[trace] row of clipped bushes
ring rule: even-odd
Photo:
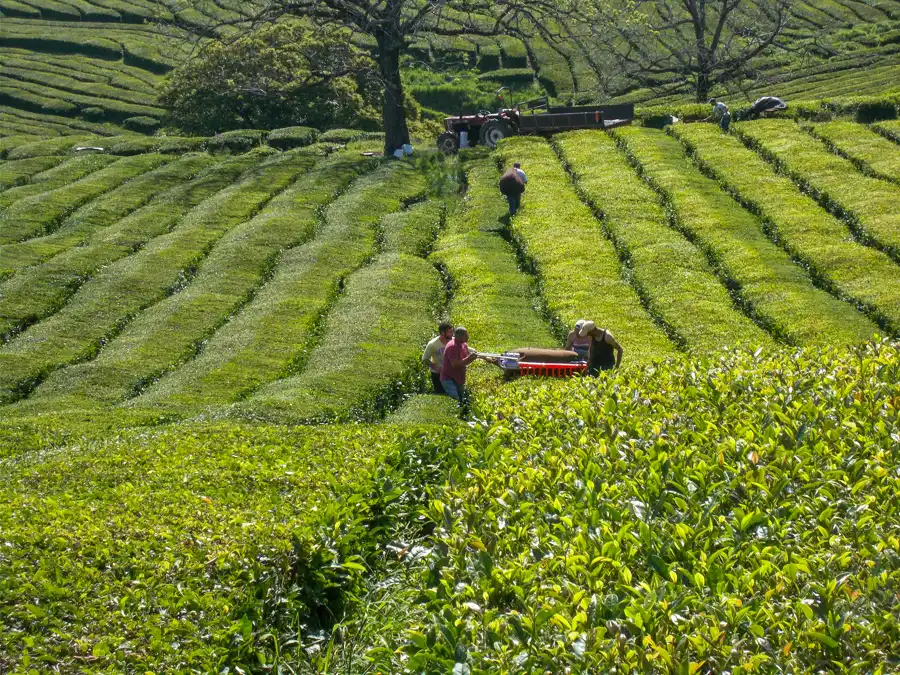
[[[831,98],[809,101],[797,101],[787,100],[788,109],[780,115],[804,120],[824,121],[839,117],[850,117],[862,123],[900,118],[900,93],[880,96],[866,96]],[[640,107],[636,110],[636,118],[643,126],[661,127],[669,123],[672,115],[684,121],[697,121],[710,117],[711,106],[702,102],[693,104]],[[748,114],[752,104],[749,102],[730,106],[732,116],[738,120],[742,119]]]

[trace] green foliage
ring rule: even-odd
[[[372,419],[394,405],[421,374],[419,358],[424,344],[433,331],[433,309],[439,298],[441,287],[439,273],[421,258],[387,252],[349,278],[345,295],[338,299],[326,322],[322,343],[312,352],[301,374],[274,382],[239,406],[240,415],[287,421],[318,421],[336,419]]]
[[[9,207],[0,215],[0,246],[51,233],[60,225],[65,216],[87,202],[100,196],[125,182],[159,166],[168,160],[160,155],[142,155],[136,157],[122,158],[108,166],[68,185],[35,196],[22,199]]]
[[[384,672],[615,672],[619,673],[764,672],[813,672],[826,663],[837,672],[889,672],[895,668],[899,636],[895,595],[900,573],[897,556],[900,528],[896,513],[897,438],[900,433],[900,351],[895,343],[847,349],[782,352],[763,357],[745,354],[622,371],[602,379],[512,387],[484,402],[485,420],[457,448],[466,456],[424,512],[434,529],[416,600],[427,608],[400,640],[371,651],[372,669]]]
[[[443,223],[445,205],[439,201],[423,201],[404,211],[385,216],[380,223],[382,247],[385,251],[423,257],[428,254]]]
[[[294,195],[296,200],[283,215],[285,226],[291,225],[308,231],[319,226],[312,240],[288,251],[281,257],[274,276],[236,316],[211,337],[200,354],[133,401],[134,406],[162,407],[180,414],[199,411],[211,406],[244,398],[263,385],[302,368],[315,344],[321,321],[335,299],[344,280],[374,253],[376,224],[382,216],[401,208],[403,200],[415,197],[424,190],[424,183],[408,163],[390,162],[354,183],[345,194],[328,206],[319,224],[319,210],[345,188],[359,171],[372,167],[357,156],[339,154]]]
[[[873,125],[873,128],[883,135],[896,143],[900,143],[900,120],[895,121],[889,121],[883,122]]]
[[[273,196],[286,187],[306,164],[306,158],[296,154],[284,154],[259,163],[248,170],[237,183],[196,208],[170,233],[157,238],[138,253],[107,267],[80,288],[71,302],[60,312],[27,330],[0,350],[0,398],[8,400],[18,398],[35,387],[49,372],[72,361],[89,358],[136,313],[162,299],[188,280],[216,242],[230,230],[250,217]]]
[[[770,157],[775,160],[796,180],[809,187],[826,207],[849,220],[864,241],[875,243],[894,257],[900,260],[900,209],[896,208],[900,200],[900,186],[863,175],[849,161],[829,152],[822,142],[813,138],[789,120],[760,120],[755,122],[740,125],[738,132],[741,137],[756,144]]]
[[[840,154],[855,163],[863,172],[900,183],[900,147],[873,131],[855,123],[843,121],[837,121],[824,124],[814,125],[811,132]]]
[[[462,422],[459,418],[459,407],[455,400],[447,396],[431,394],[414,394],[405,399],[397,409],[388,415],[385,421],[387,424],[403,426],[416,425],[429,425],[452,426],[458,425]]]
[[[196,58],[186,62],[171,75],[161,92],[160,101],[169,108],[172,121],[181,128],[191,132],[208,134],[242,128],[275,129],[298,124],[315,127],[358,124],[367,119],[378,119],[373,107],[377,102],[377,96],[360,73],[371,67],[368,56],[356,47],[341,32],[307,29],[297,24],[279,23],[228,43],[210,42]]]
[[[677,140],[657,130],[635,128],[619,135],[648,178],[665,196],[678,225],[707,255],[746,305],[748,311],[776,338],[798,345],[831,344],[852,344],[871,338],[878,328],[851,306],[814,287],[806,271],[793,263],[790,257],[767,237],[758,218],[744,209],[713,180],[704,176],[689,160]]]
[[[87,155],[66,160],[49,169],[32,176],[29,183],[8,189],[0,194],[0,209],[5,209],[20,200],[49,191],[64,187],[112,164],[117,158],[99,155]]]
[[[607,240],[592,212],[579,198],[550,145],[541,139],[520,137],[509,139],[498,150],[505,165],[520,161],[529,178],[530,187],[523,197],[523,208],[511,222],[511,231],[534,265],[541,284],[540,290],[547,308],[564,327],[571,327],[579,319],[589,319],[610,330],[625,349],[624,363],[641,363],[675,354],[676,350],[663,331],[654,324],[633,288],[625,278],[623,267],[611,242]]]
[[[346,144],[350,142],[362,140],[383,140],[385,135],[381,132],[370,132],[357,129],[351,129],[335,128],[322,133],[319,138],[321,142]]]
[[[837,294],[863,306],[874,317],[893,332],[900,330],[900,268],[884,254],[850,239],[847,225],[824,210],[809,196],[798,190],[790,179],[773,171],[770,165],[732,136],[723,136],[713,125],[685,125],[673,129],[675,136],[684,142],[707,170],[711,171],[724,187],[735,192],[742,201],[759,214],[778,243],[787,249],[791,256],[803,261],[817,279],[821,279]]]
[[[319,134],[318,130],[308,127],[295,126],[272,130],[267,136],[266,141],[270,146],[283,150],[307,146],[316,142]]]
[[[363,588],[365,572],[379,560],[378,552],[400,523],[411,520],[427,484],[434,481],[447,454],[438,450],[451,440],[415,427],[402,435],[387,427],[278,428],[226,424],[165,427],[157,430],[60,432],[63,419],[2,423],[1,440],[27,445],[32,452],[4,465],[0,526],[11,547],[0,559],[0,620],[7,629],[0,634],[0,664],[14,672],[49,663],[66,671],[155,672],[242,670],[304,662],[298,641],[305,646],[315,632],[341,614]]]
[[[632,271],[634,284],[646,299],[648,309],[670,328],[670,337],[696,353],[709,353],[714,350],[771,345],[771,337],[735,308],[734,302],[700,250],[669,225],[664,206],[650,187],[638,177],[610,136],[600,132],[575,132],[558,137],[557,146],[573,174],[579,188],[590,204],[603,215],[604,224]]]
[[[242,129],[216,134],[207,140],[206,145],[207,149],[213,152],[221,151],[242,152],[246,152],[255,147],[258,147],[264,144],[268,132],[263,130],[251,129]]]
[[[5,162],[0,165],[0,191],[25,183],[34,175],[52,168],[63,161],[63,157],[39,157]]]
[[[66,155],[73,147],[97,139],[84,135],[71,135],[63,137],[39,140],[18,145],[7,152],[6,158],[11,160],[50,155]]]
[[[153,133],[159,128],[161,124],[159,120],[153,117],[147,116],[133,116],[125,119],[122,124],[125,128],[135,132],[148,133]]]

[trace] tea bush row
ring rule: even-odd
[[[437,236],[443,225],[445,204],[438,200],[427,200],[418,203],[405,210],[387,215],[380,222],[380,236],[382,250],[420,257],[426,257],[433,246]]]
[[[896,669],[899,639],[895,594],[900,580],[900,521],[897,517],[900,355],[897,343],[824,350],[777,351],[765,357],[744,353],[619,372],[601,379],[512,386],[484,403],[485,421],[458,446],[466,459],[436,493],[426,513],[435,535],[423,544],[428,554],[413,605],[428,611],[414,615],[406,635],[369,652],[373,670],[384,672],[563,672],[671,673],[692,672],[811,672],[827,666],[845,672],[887,673]]]
[[[10,206],[17,202],[42,193],[62,188],[108,166],[118,159],[114,157],[93,155],[76,157],[63,162],[45,171],[32,176],[29,183],[8,189],[0,194],[0,213],[4,212]]]
[[[675,347],[647,313],[635,291],[625,279],[624,271],[613,246],[606,238],[599,223],[589,208],[581,202],[551,146],[542,139],[521,137],[510,139],[499,148],[499,155],[506,165],[520,160],[533,184],[540,187],[524,194],[522,210],[511,221],[511,231],[534,264],[540,283],[541,294],[549,310],[566,326],[572,326],[579,318],[591,319],[614,334],[625,349],[625,363],[640,363],[677,353]]]
[[[900,143],[900,120],[893,120],[876,123],[873,128],[883,135],[896,143]]]
[[[645,174],[665,196],[679,227],[701,247],[720,269],[753,314],[777,338],[797,345],[834,344],[852,344],[871,338],[878,329],[852,306],[815,287],[805,270],[794,263],[787,254],[767,237],[758,218],[745,209],[722,189],[717,182],[703,175],[690,161],[677,140],[658,130],[637,128],[618,134]]]
[[[377,417],[400,399],[402,395],[422,374],[419,359],[423,346],[434,330],[434,309],[439,301],[442,288],[439,272],[423,259],[396,253],[384,253],[348,278],[346,293],[337,300],[325,323],[323,340],[313,351],[300,374],[273,382],[238,406],[239,415],[285,422],[360,419],[365,420]]]
[[[288,154],[274,157],[249,169],[240,181],[192,210],[171,233],[158,237],[136,254],[106,267],[81,287],[70,302],[53,316],[27,330],[0,350],[0,400],[13,400],[28,394],[50,371],[75,361],[92,358],[103,343],[116,333],[137,313],[187,284],[197,268],[218,240],[233,228],[253,216],[272,197],[290,184],[298,172],[308,168],[308,155]]]
[[[192,180],[185,176],[183,183],[162,192],[152,202],[115,223],[95,233],[79,245],[59,253],[42,264],[23,270],[0,286],[0,335],[5,342],[26,326],[42,319],[56,311],[87,281],[101,268],[134,253],[155,237],[163,235],[173,228],[188,211],[226,187],[244,171],[257,163],[257,158],[242,155],[215,165],[212,158],[200,154],[167,166],[178,171],[195,167],[209,167]],[[46,238],[51,246],[65,243],[65,232],[58,237]],[[160,180],[160,188],[167,181]],[[47,249],[38,249],[43,254]]]
[[[9,244],[52,233],[59,227],[63,219],[79,207],[126,182],[158,167],[169,160],[159,154],[147,154],[134,157],[121,158],[108,166],[68,185],[21,200],[9,206],[0,216],[0,245]]]
[[[279,259],[272,276],[247,305],[207,341],[199,355],[156,383],[130,404],[183,414],[199,412],[207,407],[238,401],[268,383],[301,370],[316,343],[320,324],[338,295],[343,282],[375,253],[377,224],[383,216],[400,209],[404,201],[420,195],[426,187],[422,175],[408,163],[389,163],[356,181],[349,190],[328,206],[320,220],[320,209],[348,186],[360,170],[373,167],[352,160],[353,155],[346,155],[312,176],[314,182],[299,198],[292,213],[286,215],[288,223],[316,233],[312,240],[285,252]]]
[[[104,82],[87,80],[83,77],[76,78],[71,74],[48,68],[33,70],[29,63],[7,58],[3,60],[4,67],[3,72],[5,77],[22,82],[44,86],[49,88],[77,94],[83,94],[99,99],[108,99],[146,106],[157,109],[159,114],[163,114],[164,110],[156,105],[156,98],[153,92],[149,93],[138,92],[118,86],[110,85]]]
[[[725,137],[713,125],[683,125],[672,132],[692,151],[695,158],[727,188],[760,215],[778,243],[794,257],[804,262],[815,276],[824,280],[837,294],[863,306],[889,330],[896,332],[900,327],[900,268],[882,252],[855,242],[851,237],[846,224],[827,212],[810,197],[799,190],[790,179],[772,170],[771,166],[734,137]]]
[[[701,251],[669,225],[665,208],[653,190],[635,172],[609,134],[589,132],[574,132],[556,137],[555,142],[580,191],[595,210],[602,213],[604,223],[617,246],[623,251],[633,273],[634,282],[646,297],[649,309],[670,327],[676,340],[693,352],[705,353],[724,348],[767,346],[772,343],[771,337],[740,312],[725,287],[717,277]]]
[[[63,161],[63,157],[54,157],[38,157],[14,161],[3,162],[0,166],[0,192],[5,190],[28,182],[30,178],[36,174],[41,173],[57,165]]]
[[[866,172],[885,179],[900,183],[900,147],[869,129],[860,125],[849,122],[836,121],[812,127],[813,134],[823,140],[840,154],[854,162]]]
[[[895,208],[900,199],[900,186],[863,175],[849,161],[830,152],[822,142],[811,137],[790,120],[760,120],[755,122],[740,125],[738,133],[780,164],[794,179],[810,187],[824,204],[847,218],[860,232],[860,236],[881,246],[900,261],[900,209]]]
[[[522,346],[559,346],[559,341],[541,315],[535,279],[520,270],[515,250],[504,238],[506,205],[497,188],[499,176],[496,165],[490,157],[467,161],[466,170],[467,190],[463,201],[450,211],[446,228],[438,240],[431,258],[446,271],[451,287],[449,317],[455,325],[463,325],[468,329],[472,345],[481,351],[503,351]]]
[[[307,155],[304,163],[292,162],[304,171],[297,180],[271,200],[257,215],[233,228],[216,243],[184,288],[143,311],[91,361],[71,366],[51,377],[32,397],[32,405],[52,409],[98,405],[113,405],[136,395],[159,377],[194,356],[209,336],[252,298],[273,271],[282,252],[309,239],[314,231],[315,219],[299,220],[298,216],[312,212],[322,204],[315,199],[322,193],[321,182],[325,175],[332,179],[334,175],[316,163],[313,155]],[[352,174],[355,157],[345,162],[328,163]]]

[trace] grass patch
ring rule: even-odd
[[[765,346],[773,343],[770,336],[737,310],[726,288],[717,278],[702,252],[669,225],[665,207],[651,188],[636,174],[611,137],[603,132],[575,132],[557,137],[556,142],[565,162],[572,171],[577,186],[593,208],[603,214],[603,222],[629,264],[635,283],[647,297],[647,304],[691,351],[702,353],[724,348]]]
[[[809,196],[798,190],[790,179],[773,171],[770,165],[732,136],[724,136],[712,125],[684,125],[672,130],[675,136],[687,145],[701,165],[761,217],[773,238],[793,256],[809,266],[810,272],[836,294],[858,304],[887,329],[895,333],[900,331],[900,269],[884,253],[858,243],[852,239],[845,223],[828,213]]]
[[[346,187],[364,166],[359,157],[345,156],[322,168],[322,173],[312,174],[314,181],[301,196],[307,204],[296,204],[292,217],[299,226],[318,229],[312,241],[283,253],[271,279],[246,306],[208,340],[197,357],[162,379],[131,405],[167,410],[179,414],[195,414],[207,407],[240,400],[266,383],[301,369],[318,337],[320,321],[338,294],[345,279],[374,253],[377,223],[382,216],[401,208],[404,200],[419,196],[427,185],[411,164],[390,162],[358,180],[321,214],[320,209]]]
[[[623,275],[623,269],[612,243],[608,241],[590,209],[578,198],[565,171],[549,144],[540,138],[512,138],[498,149],[503,163],[521,162],[529,177],[529,189],[524,196],[522,210],[512,219],[511,230],[534,265],[541,283],[540,290],[549,311],[565,326],[571,327],[579,318],[591,319],[614,334],[625,350],[624,363],[645,363],[653,359],[674,355],[677,350],[643,307],[637,294]]]
[[[30,328],[0,350],[0,400],[12,400],[27,395],[50,371],[72,362],[93,358],[104,342],[117,333],[136,314],[187,284],[197,268],[218,240],[234,227],[251,217],[274,195],[291,183],[297,173],[307,167],[308,157],[296,154],[275,157],[250,169],[239,182],[192,210],[171,233],[157,238],[139,253],[106,267],[97,275],[81,287],[65,308],[48,319]]]
[[[900,262],[900,209],[896,208],[900,200],[900,186],[866,176],[857,171],[851,162],[830,152],[824,144],[808,135],[793,122],[780,120],[760,120],[755,122],[742,124],[737,127],[740,136],[758,147],[787,171],[794,180],[809,188],[824,206],[840,217],[848,219],[865,241],[872,241]]]
[[[303,371],[298,375],[274,382],[237,407],[238,415],[295,421],[318,421],[336,419],[375,419],[398,402],[403,392],[414,380],[421,379],[420,352],[433,329],[434,313],[441,291],[441,278],[432,265],[417,257],[388,253],[377,257],[371,264],[349,277],[345,295],[338,299],[326,322],[322,342],[312,353]]]
[[[665,196],[678,225],[708,256],[740,293],[757,317],[774,336],[793,344],[804,345],[857,343],[871,338],[877,330],[876,326],[851,306],[814,287],[808,274],[767,237],[758,218],[743,208],[713,180],[706,177],[692,164],[678,141],[660,131],[649,129],[635,129],[618,134],[640,166],[645,175]]]
[[[259,160],[251,156],[241,156],[211,166],[194,179],[163,192],[153,202],[93,235],[81,245],[68,250],[42,264],[23,271],[0,286],[0,335],[5,342],[26,326],[51,314],[58,309],[99,269],[133,253],[155,237],[165,234],[192,208],[225,187]],[[183,160],[190,163],[198,159],[204,165],[214,162],[211,158],[201,156]]]

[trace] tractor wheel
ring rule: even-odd
[[[480,141],[482,144],[492,148],[496,147],[497,143],[501,140],[513,134],[512,128],[505,121],[496,119],[488,122],[481,127],[480,136]]]
[[[446,154],[455,154],[459,149],[459,138],[457,134],[453,132],[444,132],[438,137],[437,144],[437,148],[442,152]]]

